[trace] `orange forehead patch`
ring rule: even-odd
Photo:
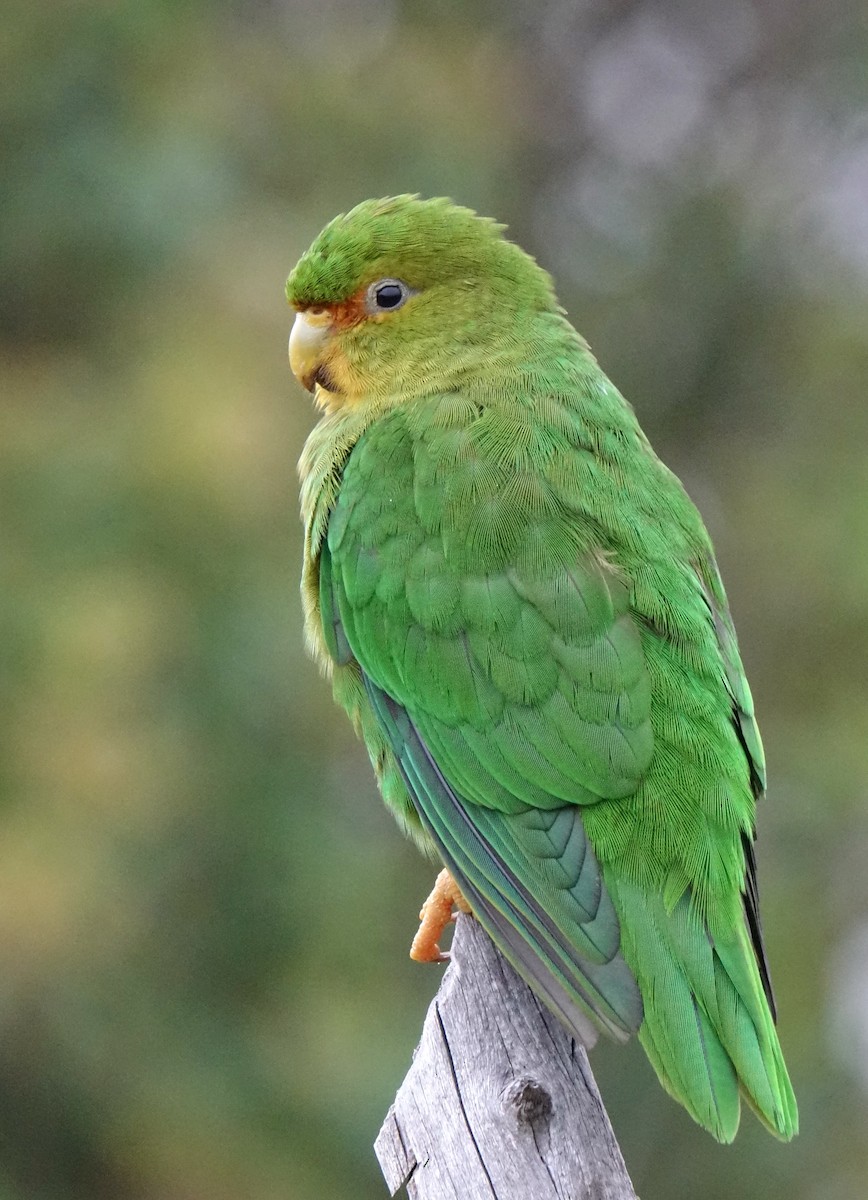
[[[348,329],[368,319],[370,315],[365,306],[366,288],[362,288],[357,293],[345,300],[331,304],[319,305],[315,304],[300,306],[299,311],[308,311],[315,314],[324,313],[328,314],[335,328],[342,330]]]

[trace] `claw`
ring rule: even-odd
[[[455,921],[457,913],[453,911],[453,906],[462,911],[469,912],[469,907],[450,873],[445,869],[438,875],[431,893],[426,900],[420,913],[420,927],[413,941],[409,956],[416,961],[440,963],[450,961],[450,953],[439,950],[438,939],[448,924]]]

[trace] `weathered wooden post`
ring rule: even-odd
[[[405,1185],[410,1200],[637,1200],[585,1054],[501,956],[477,922],[463,915],[458,918],[449,967],[428,1012],[415,1058],[376,1140],[375,1150],[392,1197]]]

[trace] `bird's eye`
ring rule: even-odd
[[[372,283],[367,291],[366,306],[370,313],[378,313],[395,310],[400,307],[414,294],[413,290],[401,280],[387,278]]]

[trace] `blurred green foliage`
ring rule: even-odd
[[[868,552],[868,134],[868,28],[863,7],[843,0],[500,3],[483,0],[114,0],[10,0],[0,55],[0,578],[2,845],[0,869],[0,1200],[271,1200],[384,1196],[370,1144],[405,1068],[439,974],[411,965],[405,955],[431,871],[400,839],[376,796],[368,764],[303,651],[296,587],[300,546],[294,465],[314,413],[286,370],[283,279],[324,221],[363,197],[400,191],[446,194],[499,218],[556,274],[562,300],[704,511],[717,543],[762,721],[773,785],[760,815],[759,869],[783,1038],[802,1108],[802,1137],[781,1148],[748,1117],[734,1151],[715,1146],[660,1090],[639,1050],[601,1047],[593,1062],[635,1182],[644,1199],[861,1200],[868,1192],[868,817]]]

